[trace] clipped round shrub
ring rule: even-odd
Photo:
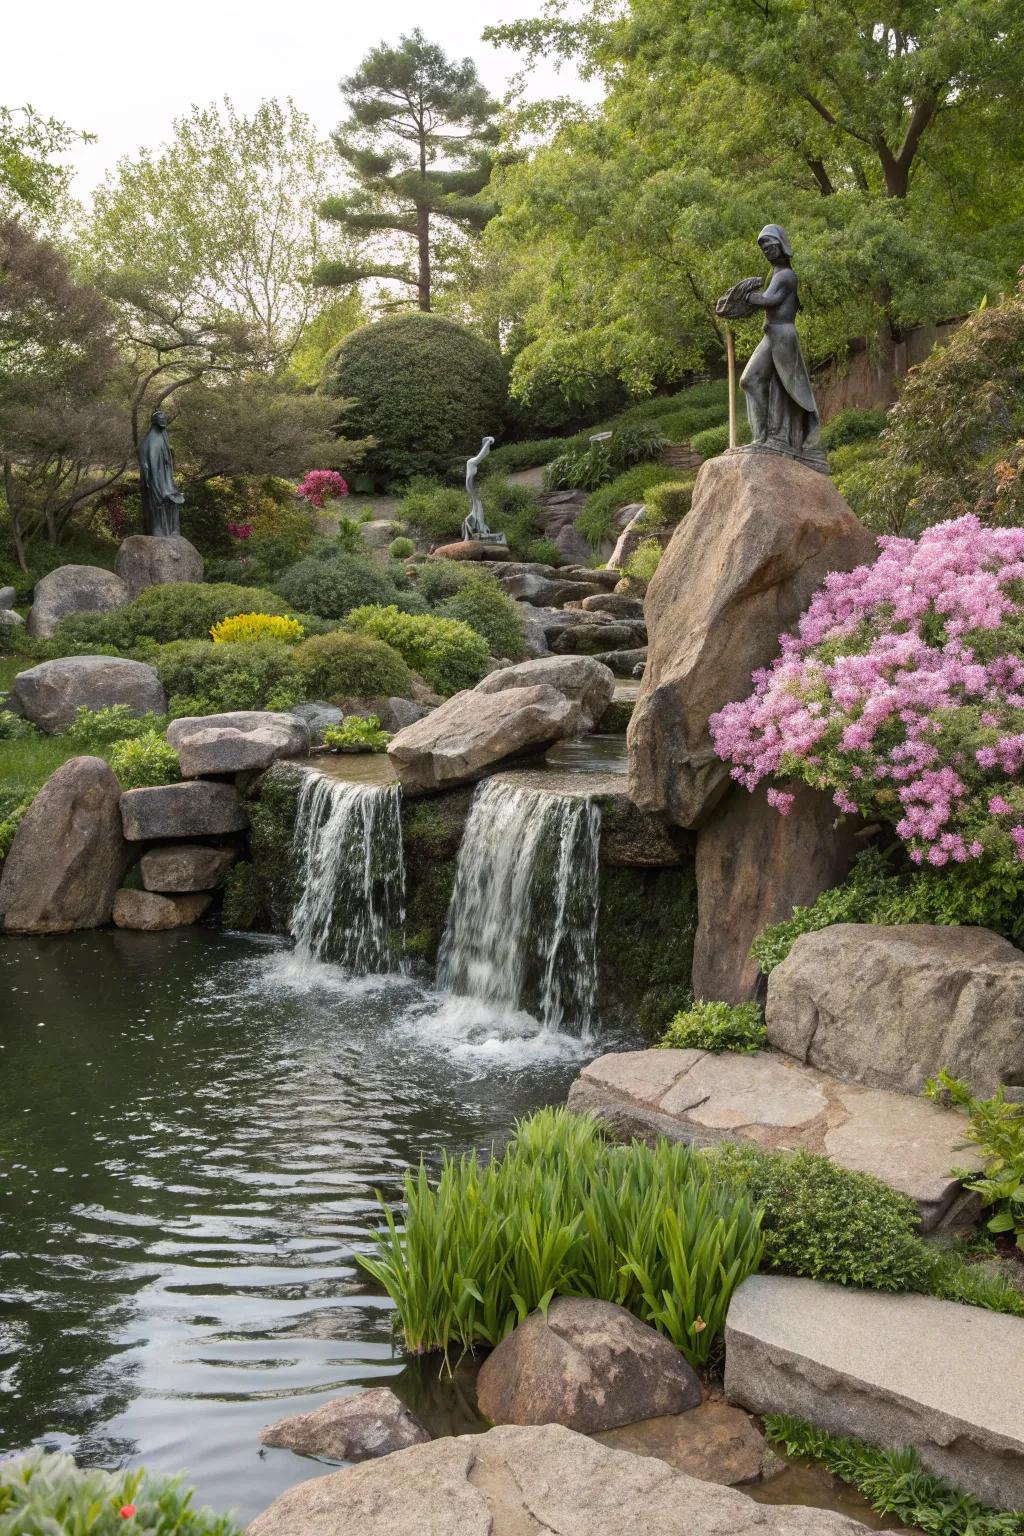
[[[217,646],[208,641],[180,641],[164,646],[154,659],[158,674],[167,696],[171,716],[202,715],[240,710],[289,709],[303,698],[303,684],[294,660],[294,648],[285,642],[264,640]]]
[[[489,660],[488,646],[479,634],[467,624],[457,619],[402,613],[396,606],[372,607],[356,609],[348,616],[348,624],[354,630],[371,635],[394,647],[412,669],[421,675],[435,691],[447,697],[463,689],[473,687],[483,676]]]
[[[297,611],[308,611],[326,619],[342,619],[353,609],[368,604],[384,604],[396,601],[394,585],[386,573],[368,559],[340,551],[332,555],[310,555],[287,569],[276,582],[277,592]]]
[[[708,428],[693,435],[690,441],[691,448],[705,459],[717,456],[725,452],[729,445],[729,434],[728,423]],[[740,412],[737,421],[737,444],[750,443],[750,427],[744,411]]]
[[[695,479],[691,477],[683,480],[670,480],[652,485],[644,494],[645,522],[652,530],[675,526],[690,509]]]
[[[500,356],[470,330],[435,314],[416,312],[392,316],[352,332],[341,344],[328,364],[325,380],[326,393],[352,402],[344,417],[348,437],[377,439],[359,467],[384,484],[419,473],[443,474],[455,459],[477,453],[484,435],[497,435],[507,395],[505,368]]]
[[[153,787],[174,782],[180,777],[177,752],[158,730],[149,730],[145,734],[117,742],[110,752],[109,763],[123,790],[145,787]]]
[[[443,616],[465,622],[485,640],[492,656],[515,659],[522,655],[524,630],[523,621],[516,603],[502,589],[496,579],[488,573],[475,572],[469,582],[459,591],[439,604],[438,611]]]
[[[265,639],[280,640],[290,644],[299,640],[304,636],[303,626],[299,621],[285,616],[256,613],[248,613],[229,616],[211,627],[210,635],[215,644],[237,643]]]
[[[415,544],[413,540],[404,536],[398,536],[389,545],[388,552],[391,558],[401,560],[407,558],[415,553]]]
[[[418,567],[416,574],[416,590],[430,603],[438,603],[460,592],[472,579],[473,574],[467,563],[435,557]]]
[[[105,644],[128,650],[144,639],[165,643],[181,639],[208,637],[211,627],[226,617],[256,610],[270,614],[284,614],[288,606],[273,592],[230,584],[168,583],[147,589],[125,607],[106,613],[85,613],[67,616],[57,627],[55,637],[60,643]]]
[[[663,547],[657,538],[643,539],[629,559],[625,568],[625,577],[635,583],[645,591],[658,568],[663,554]]]
[[[404,697],[408,695],[412,681],[409,669],[402,657],[392,646],[368,634],[337,630],[304,641],[293,650],[292,655],[302,681],[304,697],[329,700],[338,697]]]

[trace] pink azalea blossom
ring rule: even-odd
[[[324,506],[325,501],[347,497],[349,493],[348,484],[340,473],[335,470],[309,470],[296,488],[296,495],[318,509]]]

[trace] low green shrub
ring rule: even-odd
[[[335,536],[336,552],[346,555],[367,556],[367,547],[362,533],[359,519],[343,516],[338,519]]]
[[[438,558],[426,561],[416,569],[416,589],[428,603],[433,604],[440,602],[458,593],[472,580],[473,574],[470,563]]]
[[[836,1436],[792,1415],[768,1414],[763,1421],[768,1440],[783,1447],[788,1455],[818,1462],[833,1476],[856,1488],[878,1514],[896,1517],[902,1524],[935,1536],[1024,1536],[1024,1512],[999,1512],[984,1506],[970,1494],[957,1490],[923,1469],[918,1454],[912,1449],[885,1449],[851,1438]]]
[[[354,609],[372,603],[384,604],[397,601],[397,590],[389,575],[369,559],[334,551],[331,555],[317,552],[289,567],[276,582],[277,593],[295,610],[312,613],[326,619],[343,619]]]
[[[677,525],[690,509],[695,481],[695,476],[682,479],[671,479],[652,485],[644,496],[644,523],[652,531],[666,530]]]
[[[886,410],[849,407],[839,411],[823,426],[821,434],[823,445],[829,453],[846,445],[867,440],[877,439],[886,425],[887,414]]]
[[[438,605],[438,613],[446,617],[465,622],[485,640],[491,655],[502,658],[517,659],[523,654],[524,625],[517,604],[504,591],[497,580],[488,573],[475,571],[468,582]]]
[[[884,459],[884,451],[880,439],[858,439],[833,450],[829,456],[829,468],[833,480],[843,497],[867,526],[882,532],[888,531],[884,519],[880,525],[875,518],[877,488],[881,479],[888,477],[892,485],[899,477],[893,466]]]
[[[202,641],[179,641],[162,647],[154,663],[168,697],[170,716],[204,715],[239,710],[288,710],[303,698],[303,683],[294,659],[297,648],[276,640],[220,645]]]
[[[498,473],[509,474],[519,470],[544,466],[566,449],[567,443],[575,440],[564,437],[550,437],[503,444],[492,452],[483,466],[488,474]],[[581,434],[585,441],[586,434]]]
[[[109,1472],[93,1468],[78,1468],[71,1456],[34,1449],[0,1464],[0,1536],[119,1536],[130,1530],[150,1536],[237,1536],[239,1528],[231,1519],[191,1505],[192,1493],[182,1488],[180,1480],[140,1470]]]
[[[161,730],[151,729],[142,734],[115,742],[110,749],[109,760],[112,769],[124,790],[161,785],[177,781],[180,776],[177,753],[165,738]]]
[[[707,428],[694,434],[690,440],[690,445],[694,452],[699,453],[705,459],[717,456],[726,451],[729,445],[729,435],[728,422]],[[745,412],[741,408],[737,420],[737,443],[741,445],[750,442],[751,438],[749,425]]]
[[[469,625],[460,620],[429,615],[408,615],[392,605],[384,607],[368,606],[354,610],[348,617],[348,624],[354,631],[370,634],[392,646],[413,670],[420,674],[435,691],[446,696],[474,686],[484,674],[489,660],[488,644]]]
[[[550,538],[546,536],[530,540],[526,545],[524,551],[524,558],[528,561],[554,567],[558,567],[564,563],[562,554],[556,543]]]
[[[794,908],[791,918],[765,928],[753,942],[751,952],[766,975],[785,958],[799,936],[839,923],[968,925],[991,928],[1009,938],[1020,937],[1024,916],[1022,883],[984,867],[952,864],[943,869],[900,867],[874,847],[861,852],[844,882],[824,892],[810,906]]]
[[[405,536],[398,536],[392,540],[388,548],[389,555],[392,559],[403,560],[413,555],[417,551],[413,540]]]
[[[306,698],[330,700],[345,697],[373,697],[408,696],[412,681],[410,671],[402,657],[392,646],[367,634],[338,630],[302,642],[293,650],[293,660],[301,678],[303,694]]]
[[[594,548],[617,536],[616,515],[626,505],[644,502],[649,491],[656,485],[678,481],[678,471],[659,464],[650,463],[637,466],[621,474],[588,496],[584,507],[576,521],[575,527]]]
[[[31,737],[36,734],[35,728],[30,721],[12,711],[6,710],[0,710],[0,741],[8,741],[23,740]]]
[[[994,1211],[987,1222],[987,1229],[994,1234],[1012,1234],[1019,1249],[1024,1251],[1024,1105],[1007,1101],[1003,1087],[992,1097],[983,1100],[975,1096],[969,1084],[943,1071],[926,1084],[926,1094],[932,1101],[965,1109],[969,1118],[963,1144],[976,1148],[984,1161],[982,1173],[962,1172],[964,1187],[978,1194],[984,1209]]]
[[[483,498],[487,522],[494,532],[504,533],[511,549],[519,556],[523,556],[527,547],[543,530],[544,522],[542,509],[535,493],[531,488],[497,477],[491,477],[483,486]]]
[[[125,607],[105,613],[84,613],[68,616],[58,624],[54,639],[60,646],[70,642],[91,645],[98,643],[114,646],[121,650],[134,649],[143,638],[159,643],[192,638],[207,638],[213,625],[227,616],[257,611],[269,614],[284,614],[288,607],[274,592],[230,584],[168,583],[147,589]]]
[[[456,1158],[444,1153],[438,1183],[432,1188],[424,1165],[404,1178],[406,1209],[401,1229],[385,1207],[386,1229],[377,1235],[377,1253],[357,1260],[392,1296],[407,1348],[416,1351],[495,1345],[535,1307],[545,1311],[555,1295],[591,1296],[620,1304],[667,1335],[693,1365],[705,1365],[715,1347],[734,1288],[757,1267],[762,1247],[758,1214],[743,1197],[715,1183],[700,1155],[680,1144],[611,1146],[593,1120],[551,1108],[520,1122],[504,1153],[482,1162],[475,1153]]]
[[[662,545],[657,538],[642,540],[625,565],[624,575],[645,590],[658,568],[664,552]]]
[[[688,1008],[675,1015],[658,1044],[663,1047],[717,1051],[754,1052],[766,1046],[767,1034],[758,1005],[754,1003],[730,1004],[719,1001],[696,1001]]]
[[[422,538],[435,542],[449,542],[460,537],[462,524],[469,511],[469,501],[464,491],[440,485],[425,486],[418,484],[399,501],[398,514],[403,522],[415,529]]]
[[[668,442],[658,423],[637,421],[617,424],[608,436],[589,441],[585,448],[574,446],[549,463],[545,472],[544,484],[546,490],[575,489],[595,491],[632,466],[655,459]]]
[[[344,753],[381,753],[385,751],[391,738],[389,734],[382,729],[379,717],[372,715],[365,717],[349,714],[341,724],[327,726],[323,735],[324,745],[332,751]]]
[[[9,852],[20,823],[32,802],[34,795],[30,793],[14,801],[5,796],[0,801],[0,860],[4,860]]]
[[[135,715],[127,705],[119,704],[92,711],[84,706],[78,708],[74,720],[64,733],[66,741],[82,753],[96,752],[119,742],[142,737],[164,730],[165,720],[154,714]]]
[[[762,1269],[847,1285],[899,1292],[927,1290],[932,1264],[930,1251],[917,1234],[919,1219],[916,1203],[871,1176],[841,1168],[825,1156],[807,1152],[764,1151],[749,1144],[722,1143],[704,1153],[713,1175],[763,1209],[764,1252]]]

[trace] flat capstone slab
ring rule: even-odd
[[[245,829],[248,825],[248,815],[233,785],[217,782],[197,780],[188,782],[129,790],[121,796],[120,807],[124,837],[130,841],[191,838],[197,836],[218,835]]]
[[[1024,1509],[1024,1319],[924,1296],[864,1291],[804,1279],[759,1275],[748,1278],[733,1295],[726,1322],[726,1396],[753,1411],[796,1414],[837,1435],[850,1435],[887,1448],[914,1447],[928,1470],[997,1509]]]
[[[850,1084],[770,1050],[749,1054],[661,1049],[605,1054],[585,1067],[570,1089],[570,1107],[599,1114],[623,1134],[659,1134],[705,1146],[721,1139],[749,1141],[767,1149],[807,1150],[827,1155],[840,1166],[873,1175],[918,1203],[923,1231],[932,1230],[952,1214],[962,1188],[951,1168],[981,1168],[981,1159],[962,1146],[966,1122],[962,1115],[920,1099]]]

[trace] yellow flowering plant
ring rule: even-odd
[[[243,613],[226,617],[211,627],[210,632],[213,642],[217,644],[247,642],[274,639],[290,643],[299,641],[304,635],[304,628],[297,620],[283,616],[258,613]]]

